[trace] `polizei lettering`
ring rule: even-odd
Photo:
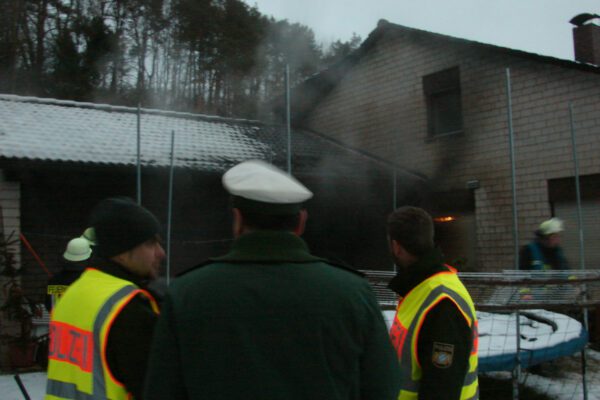
[[[93,337],[92,332],[83,330],[65,323],[52,321],[50,324],[49,329],[50,342],[49,347],[49,358],[62,362],[66,362],[77,366],[82,370],[86,372],[91,372],[93,363]]]

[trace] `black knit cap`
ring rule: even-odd
[[[115,197],[102,200],[93,210],[90,217],[90,224],[95,230],[97,246],[95,251],[101,256],[110,257],[123,253],[152,238],[159,234],[161,229],[160,223],[154,215],[145,208],[135,203],[132,199],[125,197]]]

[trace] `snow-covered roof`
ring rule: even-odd
[[[137,165],[138,108],[0,94],[0,160],[23,160],[130,166]],[[263,159],[285,169],[287,162],[288,137],[286,127],[281,125],[271,125],[256,121],[150,109],[140,109],[141,164],[145,166],[170,167],[171,131],[175,133],[174,163],[176,167],[211,172],[222,172],[238,162],[250,159]],[[325,176],[363,177],[369,171],[390,171],[392,167],[389,163],[343,145],[315,132],[295,129],[291,133],[292,164],[294,173]],[[423,179],[408,171],[397,169],[397,173],[405,175],[409,181]]]
[[[137,109],[133,108],[7,95],[0,95],[0,158],[78,162],[100,164],[131,165],[137,163]],[[238,161],[251,158],[270,159],[273,152],[269,145],[257,138],[258,134],[265,126],[257,122],[142,109],[140,115],[141,137],[141,161],[143,165],[170,166],[171,132],[175,131],[175,166],[206,170],[220,170]]]

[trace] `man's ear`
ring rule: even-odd
[[[243,231],[243,225],[244,227],[243,221],[243,216],[241,212],[238,208],[233,208],[232,213],[233,211],[233,224],[232,229],[234,238],[237,238],[242,235]]]
[[[129,251],[118,254],[112,257],[110,257],[111,260],[125,268],[127,268],[129,263],[128,262],[128,257]]]
[[[390,240],[391,244],[391,250],[395,257],[400,258],[405,252],[405,250],[401,244],[397,241],[393,239]]]
[[[296,227],[293,232],[295,235],[300,236],[304,233],[307,219],[308,218],[308,214],[306,210],[304,209],[299,212],[298,223]]]

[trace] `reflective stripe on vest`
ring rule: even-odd
[[[150,295],[131,283],[90,268],[82,276],[76,287],[63,298],[55,311],[58,315],[53,314],[50,326],[51,334],[47,388],[47,399],[123,399],[131,397],[124,386],[113,378],[105,360],[106,336],[111,323],[128,301],[140,293],[147,296],[155,312],[159,312],[156,303]],[[80,305],[78,301],[89,290],[96,285],[103,288],[103,292],[94,293],[81,301],[91,313],[82,315],[74,312]]]
[[[446,299],[453,301],[466,320],[471,329],[473,339],[472,350],[469,358],[468,371],[465,377],[461,394],[461,400],[478,399],[477,357],[478,335],[476,318],[470,297],[467,300],[459,293],[443,284],[448,282],[449,286],[456,285],[464,290],[467,297],[468,294],[454,273],[440,273],[429,278],[410,292],[398,306],[398,310],[390,333],[392,341],[398,353],[400,360],[402,389],[398,399],[417,399],[421,376],[421,367],[416,359],[417,353],[415,335],[417,330],[422,324],[427,312],[441,300]],[[402,320],[399,316],[402,306],[419,307],[411,318],[406,315],[408,328],[403,325]],[[429,290],[431,284],[438,284],[428,292],[423,300],[419,300],[425,290]],[[458,284],[451,281],[443,282],[449,278],[455,279]],[[415,301],[422,301],[419,305],[409,304]]]

